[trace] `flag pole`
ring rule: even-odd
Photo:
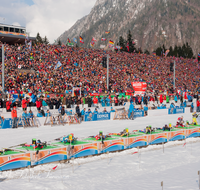
[[[175,89],[175,72],[176,62],[174,60],[174,91]]]
[[[109,90],[109,55],[107,53],[107,90]]]
[[[4,45],[2,45],[2,91],[4,94]]]

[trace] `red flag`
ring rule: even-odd
[[[114,45],[114,42],[111,40],[109,40],[109,43],[113,45]]]
[[[52,168],[54,170],[58,167],[56,166]]]
[[[129,53],[129,43],[127,41],[127,47]]]
[[[59,53],[61,52],[57,49],[55,49],[54,51],[55,53]]]
[[[80,43],[84,43],[83,39],[80,35],[79,40],[80,38]]]
[[[69,38],[67,39],[68,43],[72,43],[71,42]]]
[[[96,41],[95,42],[97,41],[93,36],[92,41]]]

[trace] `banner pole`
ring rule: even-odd
[[[109,90],[109,55],[107,53],[107,90]]]
[[[2,45],[2,91],[4,94],[4,45]]]
[[[176,62],[174,60],[174,91],[175,89],[175,74]]]

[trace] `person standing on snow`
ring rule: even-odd
[[[16,107],[13,107],[13,110],[11,112],[11,116],[13,121],[12,122],[12,128],[17,128],[17,112]]]
[[[116,106],[118,106],[118,99],[117,94],[114,98],[115,107]]]
[[[196,112],[200,112],[200,103],[199,98],[196,103],[197,108]]]
[[[129,119],[135,120],[134,119],[134,106],[132,102],[129,107],[129,111],[130,115]]]

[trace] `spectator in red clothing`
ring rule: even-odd
[[[116,96],[115,95],[114,100],[115,106],[118,106],[118,97]]]
[[[72,87],[81,87],[83,93],[103,92],[107,91],[106,80],[106,70],[103,69],[101,62],[104,55],[104,50],[73,47],[40,44],[33,46],[31,50],[25,45],[18,46],[5,44],[5,63],[6,67],[5,72],[5,92],[19,91],[23,94],[40,93],[63,93],[72,94]],[[200,70],[198,61],[194,59],[190,59],[170,57],[162,57],[143,54],[107,51],[110,56],[110,77],[109,84],[111,93],[128,93],[132,91],[131,82],[145,81],[147,84],[147,93],[151,92],[152,94],[167,91],[174,91],[172,82],[173,80],[173,74],[169,71],[170,62],[176,61],[176,71],[177,75],[176,82],[176,88],[182,91],[186,89],[191,90],[195,93],[199,87],[199,70]],[[20,64],[21,69],[34,70],[36,71],[34,73],[26,72],[19,73],[17,68]],[[63,65],[55,70],[55,65],[59,60]]]
[[[22,108],[24,112],[27,108],[27,105],[29,101],[27,101],[29,100],[24,98],[22,101]]]
[[[197,112],[200,112],[200,103],[199,98],[196,103],[197,107]]]
[[[8,99],[6,103],[6,108],[7,112],[11,112],[11,101]]]
[[[17,112],[16,107],[13,107],[13,110],[11,112],[11,116],[13,121],[12,124],[12,128],[17,128]]]
[[[95,96],[93,99],[93,104],[95,104],[93,105],[98,104],[98,100]]]
[[[160,104],[164,103],[163,102],[163,95],[161,93],[160,98]]]
[[[38,99],[36,101],[36,106],[38,111],[41,110],[42,105],[42,101]]]
[[[138,96],[138,104],[141,105],[142,101],[142,97],[140,96]]]

